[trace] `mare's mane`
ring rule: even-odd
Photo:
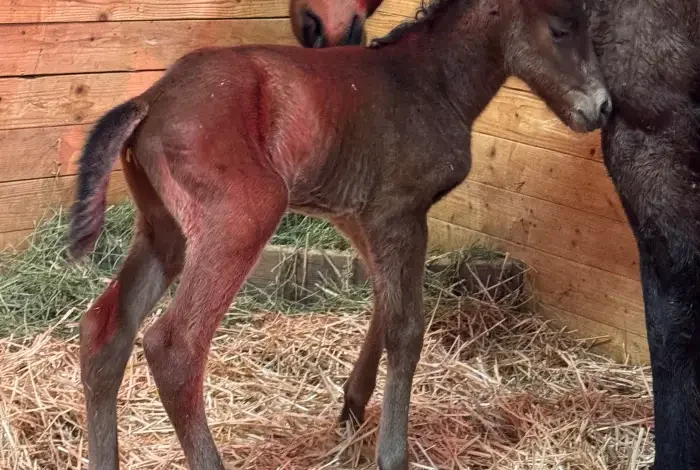
[[[385,36],[372,40],[368,47],[374,49],[395,43],[401,39],[407,33],[412,32],[426,27],[430,27],[434,20],[446,13],[447,9],[454,3],[459,2],[463,2],[468,4],[473,3],[473,0],[434,0],[426,2],[426,0],[421,0],[421,4],[416,12],[413,20],[409,20],[404,22],[393,29]]]

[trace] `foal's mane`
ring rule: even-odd
[[[395,43],[401,39],[405,34],[419,29],[423,27],[429,27],[435,19],[445,13],[447,9],[452,3],[459,2],[471,3],[473,0],[434,0],[426,2],[426,0],[421,0],[421,4],[416,12],[414,19],[403,22],[393,29],[387,35],[375,39],[370,42],[369,48],[375,49]]]

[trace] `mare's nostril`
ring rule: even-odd
[[[348,31],[348,35],[346,39],[345,44],[350,45],[360,45],[362,42],[364,30],[364,22],[358,15],[354,15],[353,19]]]
[[[606,118],[609,117],[612,111],[612,102],[610,98],[608,97],[601,103],[600,108],[600,114]]]
[[[302,42],[305,48],[318,48],[326,46],[326,40],[324,34],[322,22],[318,16],[310,10],[304,10],[302,18]]]

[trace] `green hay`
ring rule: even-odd
[[[347,239],[340,235],[331,224],[325,221],[304,216],[299,214],[289,213],[283,219],[277,231],[271,241],[272,244],[285,246],[307,246],[322,249],[342,251],[351,249]]]
[[[82,311],[102,292],[119,267],[128,250],[133,232],[134,208],[130,203],[108,208],[105,217],[105,227],[94,251],[86,262],[71,266],[65,261],[67,250],[67,218],[65,212],[59,212],[41,224],[29,238],[29,248],[19,252],[0,252],[0,336],[24,336],[45,328],[58,318],[77,319]],[[292,301],[282,295],[285,283],[262,290],[246,285],[232,306],[227,321],[235,321],[256,311],[275,311],[290,314],[306,312],[360,312],[368,309],[372,291],[368,284],[357,286],[348,282],[349,272],[339,281],[327,281],[311,290],[303,291],[301,301]],[[305,248],[329,249],[341,251],[350,249],[348,242],[327,222],[295,214],[287,214],[271,241],[272,244]],[[448,267],[438,273],[426,272],[426,299],[445,297],[445,288],[452,283],[455,273]],[[504,256],[476,244],[459,253],[449,254],[455,264],[460,259],[492,259]],[[161,302],[161,307],[176,288],[176,284]]]

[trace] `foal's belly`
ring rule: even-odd
[[[289,205],[292,210],[299,213],[316,217],[328,217],[342,215],[356,215],[362,212],[373,193],[376,177],[380,172],[361,158],[354,158],[343,155],[328,158],[323,165],[306,168],[297,174],[289,186]]]
[[[313,217],[326,219],[337,216],[358,215],[362,210],[364,203],[352,197],[348,197],[343,194],[335,194],[315,195],[311,192],[305,193],[299,190],[296,194],[293,190],[290,195],[290,200],[289,207],[291,211],[301,214]]]

